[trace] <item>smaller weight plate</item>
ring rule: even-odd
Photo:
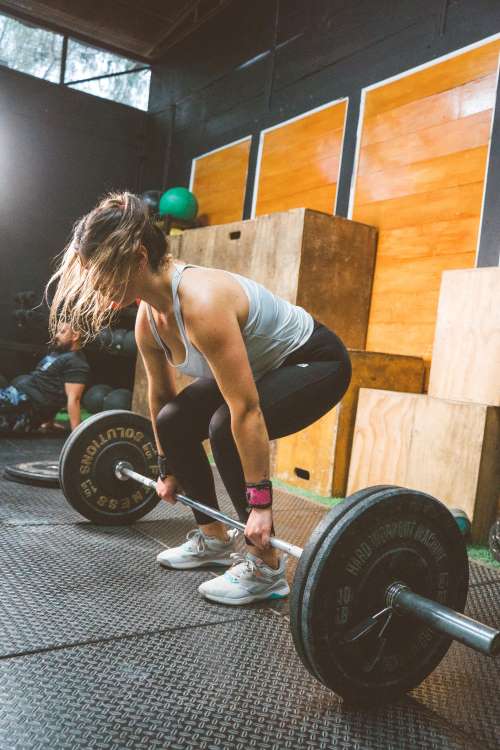
[[[81,423],[71,434],[62,449],[59,466],[59,473],[62,489],[69,503],[86,518],[95,523],[106,525],[123,525],[133,523],[153,509],[160,500],[155,491],[132,480],[120,481],[114,473],[115,465],[121,460],[129,462],[136,472],[153,479],[157,477],[157,455],[152,427],[149,420],[132,412],[123,410],[111,410],[97,414]]]
[[[469,537],[471,530],[471,523],[467,514],[461,509],[455,508],[451,508],[450,512],[453,516],[461,533],[465,537]]]
[[[491,528],[489,535],[489,546],[491,553],[495,559],[500,562],[500,518]]]
[[[21,483],[37,486],[53,487],[57,488],[60,486],[59,477],[59,464],[58,459],[50,461],[48,460],[41,461],[27,462],[4,467],[4,473],[7,479]]]
[[[398,581],[407,584],[414,592],[460,612],[464,610],[468,585],[468,562],[465,545],[454,519],[445,506],[433,497],[413,490],[393,488],[382,490],[357,502],[334,524],[326,535],[311,564],[303,592],[301,619],[302,644],[313,673],[329,688],[349,701],[368,704],[392,701],[419,684],[437,666],[448,650],[451,640],[410,616],[394,614],[383,634],[378,627],[355,642],[347,643],[343,640],[346,634],[386,607],[386,591],[391,584]]]

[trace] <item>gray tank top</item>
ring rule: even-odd
[[[240,283],[247,295],[249,302],[249,311],[247,320],[242,333],[254,379],[257,380],[269,371],[278,368],[289,355],[305,343],[313,331],[314,321],[311,315],[305,310],[275,295],[259,283],[233,272],[224,271],[232,276]],[[172,281],[173,310],[186,352],[184,361],[176,366],[172,363],[170,350],[160,337],[149,303],[146,308],[153,336],[164,351],[169,364],[181,372],[192,377],[215,378],[205,357],[188,339],[184,326],[178,293],[178,288],[184,268],[198,267],[194,264],[187,264],[180,267],[175,265]]]

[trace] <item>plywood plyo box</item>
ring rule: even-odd
[[[379,484],[395,484],[427,492],[450,507],[464,509],[472,523],[472,539],[476,542],[485,542],[491,525],[495,518],[500,497],[500,407],[441,399],[429,396],[372,389],[360,389],[348,483],[348,494],[361,488]]]
[[[380,388],[418,393],[423,391],[425,370],[423,358],[353,350],[349,350],[353,371],[351,383],[340,404],[315,423],[297,433],[277,440],[273,473],[276,478],[293,485],[324,496],[344,497],[346,493],[359,390],[363,387]]]
[[[336,332],[348,347],[361,349],[365,347],[376,246],[376,230],[368,225],[304,208],[299,208],[263,216],[256,219],[186,231],[181,235],[169,238],[169,247],[174,257],[186,262],[233,271],[253,279],[284,299],[304,307],[313,315]]]
[[[500,406],[500,267],[447,271],[443,273],[440,292],[437,322],[429,384],[429,396]]]

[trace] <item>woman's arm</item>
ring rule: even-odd
[[[257,482],[270,477],[269,435],[260,406],[259,397],[235,310],[231,307],[231,299],[225,299],[222,292],[216,301],[208,295],[189,304],[189,312],[184,317],[192,341],[206,357],[220,390],[230,410],[232,432],[240,457],[246,482]],[[246,535],[257,548],[267,547],[272,527],[272,512],[270,508],[252,510],[245,531]]]
[[[220,390],[230,410],[232,431],[241,459],[246,481],[257,482],[269,478],[269,438],[264,418],[260,408],[259,397],[235,310],[231,308],[230,300],[225,300],[223,294],[216,302],[211,299],[199,299],[189,307],[189,314],[185,316],[185,322],[188,327],[191,339],[198,349],[205,355]]]
[[[158,414],[162,407],[176,396],[176,385],[173,370],[169,364],[163,351],[159,347],[152,335],[144,303],[141,303],[136,317],[135,334],[137,345],[144,364],[147,378],[148,396],[148,403],[153,430],[158,452],[161,456],[163,452],[160,444],[156,428],[156,421]]]

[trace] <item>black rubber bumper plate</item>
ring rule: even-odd
[[[4,469],[4,474],[7,479],[25,484],[37,486],[53,487],[57,488],[60,486],[59,477],[59,462],[57,458],[53,460],[46,460],[27,462],[6,466]]]

